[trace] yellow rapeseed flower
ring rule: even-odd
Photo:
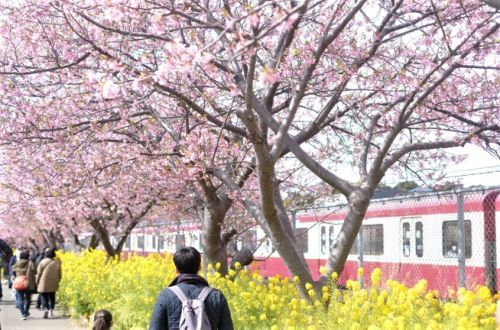
[[[336,284],[338,277],[334,272],[330,277],[330,283],[322,287],[320,299],[316,299],[313,283],[306,283],[307,293],[311,299],[301,299],[296,285],[300,282],[297,276],[292,279],[276,277],[265,279],[257,273],[247,271],[230,272],[228,277],[221,277],[219,272],[212,272],[213,266],[208,265],[207,279],[211,285],[222,291],[228,300],[236,329],[374,329],[420,329],[433,330],[456,329],[495,329],[494,313],[496,305],[487,287],[479,286],[473,291],[462,289],[448,292],[449,301],[439,300],[442,295],[435,291],[427,291],[427,281],[420,281],[411,289],[397,281],[387,280],[385,284],[381,283],[382,272],[375,268],[370,276],[371,287],[363,289],[355,278],[347,281],[347,290],[338,290]],[[110,310],[114,316],[116,330],[147,329],[151,313],[158,295],[176,275],[171,254],[160,255],[152,254],[146,258],[132,255],[119,261],[114,259],[107,261],[103,251],[85,251],[79,255],[71,253],[59,253],[63,267],[63,278],[59,292],[60,304],[74,316],[91,317],[96,310],[104,308]]]
[[[364,273],[364,270],[361,266],[359,269],[358,267],[357,274],[358,272],[358,277],[363,277]]]

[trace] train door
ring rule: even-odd
[[[334,226],[332,225],[321,225],[320,234],[320,258],[324,258],[325,256],[329,254],[332,245],[334,241]]]
[[[400,259],[398,275],[399,279],[407,283],[408,280],[419,279],[422,274],[420,268],[417,266],[424,256],[424,226],[420,218],[402,218],[400,221]]]
[[[418,218],[402,218],[400,222],[401,234],[401,243],[400,247],[401,255],[401,260],[412,260],[423,257],[423,225],[422,221]]]
[[[318,270],[325,263],[330,253],[335,238],[334,234],[336,232],[334,228],[336,226],[329,224],[322,224],[320,228],[320,252],[318,260]]]

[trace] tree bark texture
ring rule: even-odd
[[[204,195],[203,220],[202,240],[203,244],[204,262],[205,269],[207,269],[207,265],[220,263],[219,271],[223,277],[226,275],[228,271],[227,241],[222,240],[222,228],[225,217],[233,202],[227,195],[221,196],[217,194],[216,188],[203,181],[200,181]]]
[[[344,268],[347,258],[358,233],[361,227],[364,216],[369,205],[371,196],[368,192],[364,192],[360,190],[356,190],[349,198],[349,210],[341,228],[341,230],[332,246],[327,263],[327,270],[326,274],[329,275],[335,272],[340,275]]]

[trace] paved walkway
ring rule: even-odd
[[[21,320],[21,316],[19,310],[15,308],[15,302],[11,295],[11,290],[2,284],[3,286],[3,299],[0,303],[0,329],[3,330],[82,330],[86,328],[79,327],[71,320],[67,317],[62,315],[62,311],[56,308],[54,318],[43,319],[43,312],[35,308],[35,304],[37,295],[33,295],[33,299],[32,305],[30,308],[30,312],[31,316],[26,320]]]

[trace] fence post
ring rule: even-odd
[[[457,207],[458,223],[459,235],[458,250],[459,282],[459,287],[465,287],[466,280],[465,265],[465,230],[464,207],[464,195],[462,191],[460,191],[457,196]]]
[[[500,194],[500,190],[495,190],[487,193],[483,200],[484,224],[484,247],[485,277],[486,283],[492,293],[497,293],[497,275],[496,244],[497,246],[496,237],[496,221],[495,217],[496,209],[496,199]]]
[[[361,227],[358,234],[358,238],[357,242],[358,248],[358,268],[363,268],[363,243],[364,245],[363,238],[363,232],[362,227]],[[358,279],[361,287],[365,286],[364,285],[363,281],[363,277],[361,277]]]

